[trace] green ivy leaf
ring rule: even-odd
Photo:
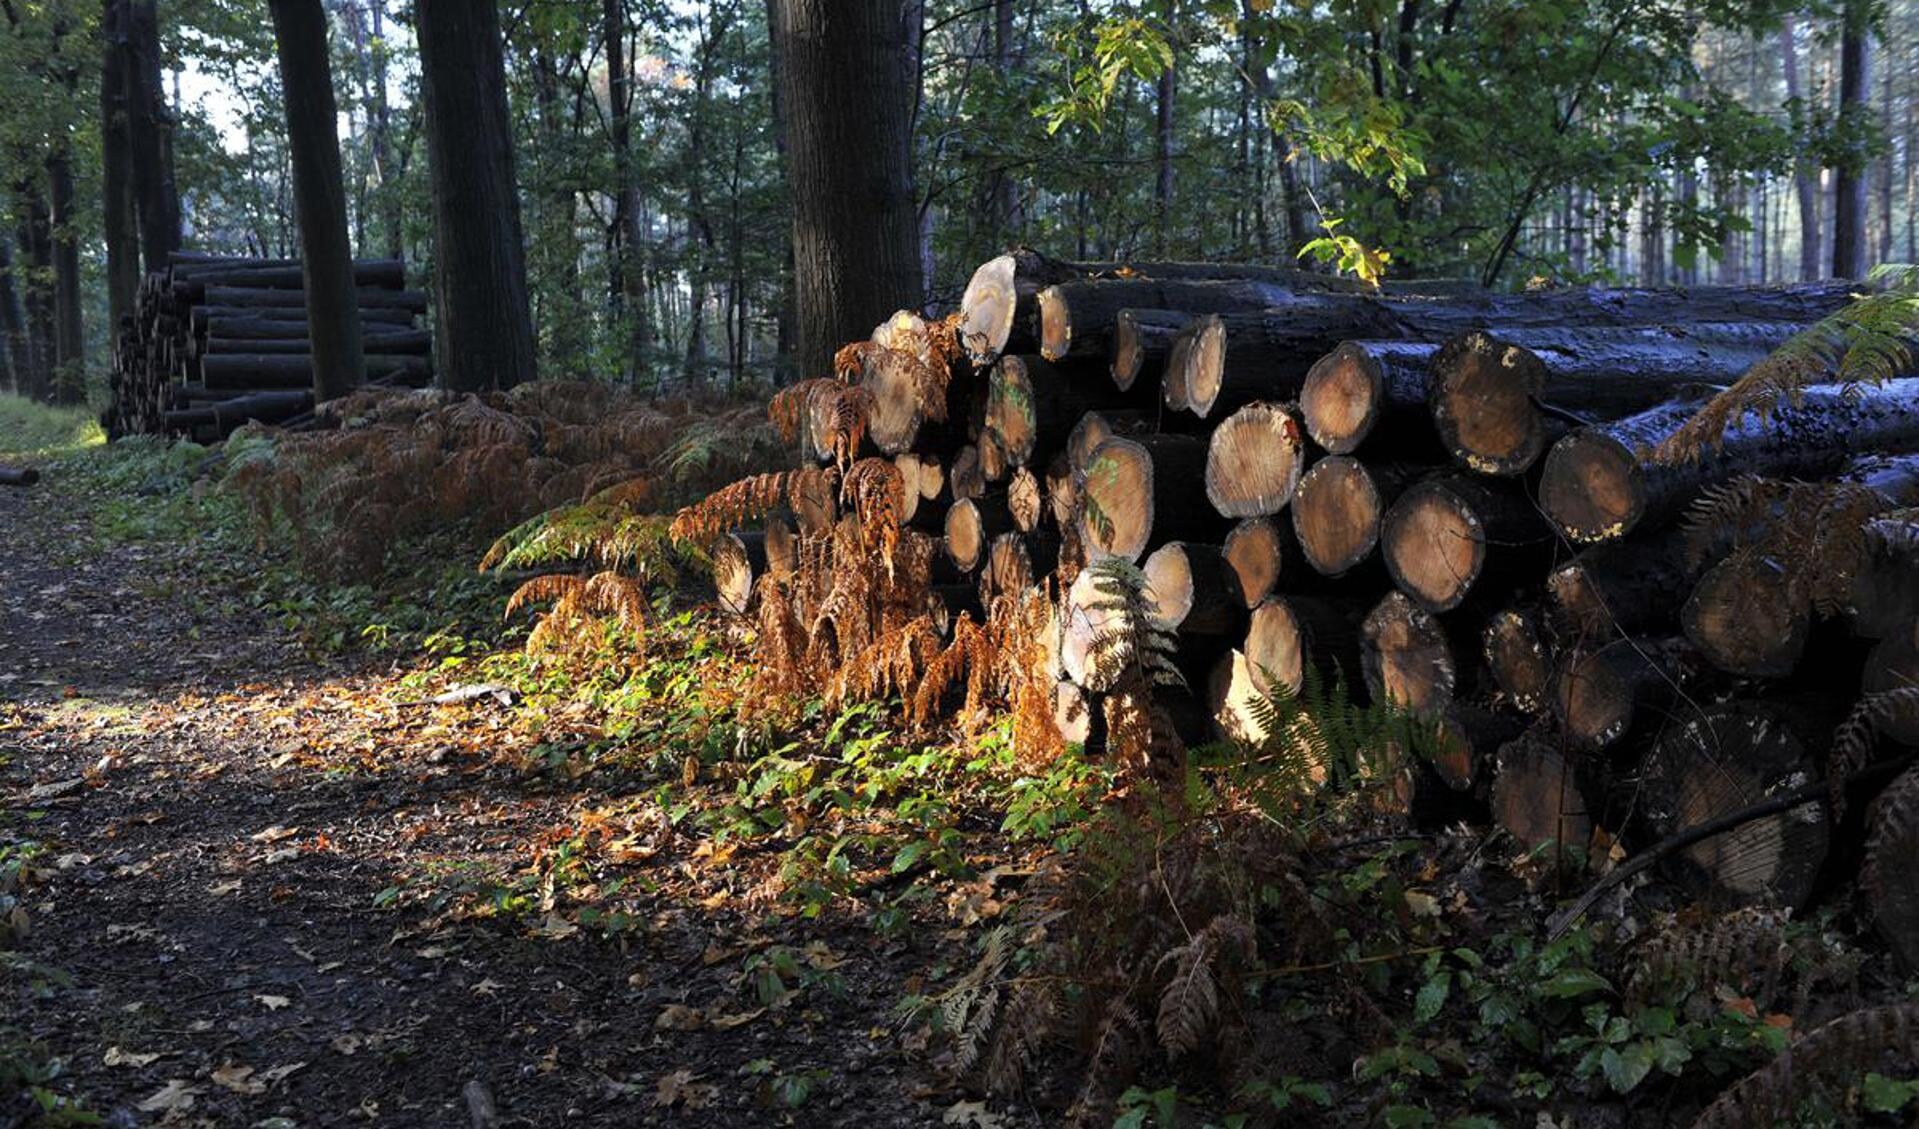
[[[1601,1066],[1608,1083],[1616,1093],[1626,1094],[1639,1085],[1650,1072],[1654,1064],[1654,1051],[1652,1045],[1646,1042],[1636,1042],[1622,1049],[1608,1048],[1601,1055]]]
[[[1451,984],[1451,973],[1442,970],[1426,981],[1419,990],[1416,997],[1414,1020],[1423,1024],[1438,1015],[1449,997]]]

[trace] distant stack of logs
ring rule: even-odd
[[[204,441],[219,440],[249,419],[282,424],[312,411],[311,347],[300,262],[290,259],[237,258],[194,252],[173,252],[166,271],[148,274],[141,284],[134,314],[123,320],[113,352],[108,434],[157,433],[182,435]],[[399,260],[362,260],[355,265],[368,382],[421,388],[432,380],[431,336],[416,324],[428,307],[425,293],[405,289],[404,266]]]
[[[1433,723],[1439,753],[1407,769],[1404,802],[1447,819],[1477,814],[1503,825],[1521,846],[1557,860],[1621,836],[1644,843],[1820,778],[1833,728],[1862,692],[1919,680],[1919,530],[1904,522],[1870,530],[1874,551],[1846,616],[1824,621],[1782,590],[1780,563],[1748,553],[1695,558],[1673,520],[1705,489],[1745,474],[1859,481],[1878,491],[1887,510],[1919,504],[1919,379],[1896,380],[1852,398],[1818,387],[1798,406],[1733,427],[1722,448],[1681,466],[1655,464],[1647,449],[1798,329],[1847,305],[1848,285],[1488,293],[1452,286],[1369,294],[1325,277],[1274,268],[1179,264],[1070,264],[1021,249],[980,266],[965,294],[959,335],[971,358],[953,366],[943,423],[921,402],[927,384],[871,349],[859,377],[873,401],[861,455],[893,458],[907,481],[906,524],[944,539],[946,575],[934,581],[956,611],[982,607],[978,592],[1078,574],[1061,595],[1057,702],[1063,733],[1092,747],[1100,742],[1101,676],[1087,650],[1108,616],[1081,565],[1110,555],[1141,564],[1159,624],[1176,633],[1193,699],[1173,716],[1201,719],[1188,738],[1262,739],[1252,697],[1276,683],[1297,693],[1310,669],[1362,702],[1391,701]],[[1678,856],[1681,878],[1712,900],[1800,905],[1812,894],[1837,828],[1815,802],[1692,847]],[[759,571],[793,560],[793,537],[832,526],[831,493],[815,513],[744,535],[722,567],[726,603],[745,611]],[[888,346],[904,313],[873,337]]]

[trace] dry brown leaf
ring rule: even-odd
[[[252,1079],[254,1067],[228,1063],[216,1068],[209,1077],[215,1084],[236,1093],[249,1094],[263,1093],[267,1088],[266,1083]]]
[[[717,1085],[699,1082],[700,1075],[687,1068],[681,1068],[661,1078],[658,1083],[655,1098],[656,1104],[669,1107],[676,1104],[682,1104],[689,1109],[700,1109],[710,1104],[717,1093]]]
[[[192,1086],[184,1079],[169,1079],[163,1088],[137,1104],[136,1108],[141,1112],[171,1114],[182,1112],[193,1107],[195,1096],[203,1091],[202,1087]]]
[[[685,1031],[696,1030],[705,1024],[705,1016],[702,1010],[681,1004],[668,1004],[655,1019],[655,1029]]]
[[[144,1067],[162,1057],[159,1053],[139,1053],[126,1051],[117,1046],[110,1046],[103,1056],[103,1064],[110,1067],[119,1066]]]

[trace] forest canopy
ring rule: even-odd
[[[1797,5],[1666,0],[1097,0],[920,0],[899,5],[902,32],[884,50],[903,54],[910,204],[913,247],[928,305],[950,304],[975,263],[1015,242],[1090,261],[1133,258],[1291,261],[1304,247],[1329,270],[1476,281],[1506,288],[1549,282],[1751,282],[1861,275],[1875,262],[1919,257],[1919,178],[1912,155],[1919,5],[1899,0]],[[653,385],[783,380],[797,376],[793,302],[793,141],[778,109],[777,3],[535,0],[498,9],[539,373]],[[119,191],[104,139],[123,129],[133,147],[136,195],[156,159],[177,200],[181,247],[267,257],[299,254],[287,120],[267,0],[116,1],[8,0],[0,9],[0,204],[6,214],[0,317],[12,315],[10,369],[37,366],[68,400],[104,371],[113,320],[108,202]],[[416,15],[405,0],[326,0],[348,219],[354,254],[435,265]]]

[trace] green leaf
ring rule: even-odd
[[[1537,989],[1541,996],[1552,999],[1571,999],[1597,992],[1612,991],[1612,986],[1608,980],[1596,973],[1584,968],[1566,968],[1559,971]]]
[[[1601,1055],[1601,1066],[1608,1083],[1616,1093],[1625,1094],[1634,1089],[1650,1072],[1654,1064],[1654,1050],[1649,1042],[1637,1042],[1622,1048],[1607,1048]]]
[[[1388,1106],[1383,1115],[1384,1124],[1391,1129],[1419,1129],[1434,1124],[1434,1115],[1424,1107],[1403,1105]]]
[[[1869,1072],[1862,1086],[1861,1099],[1867,1111],[1885,1114],[1897,1114],[1919,1096],[1919,1081],[1902,1081],[1889,1078],[1876,1072]]]
[[[1414,1017],[1416,1022],[1424,1023],[1438,1015],[1449,997],[1451,985],[1451,973],[1446,971],[1441,971],[1426,981],[1419,990],[1416,997]]]

